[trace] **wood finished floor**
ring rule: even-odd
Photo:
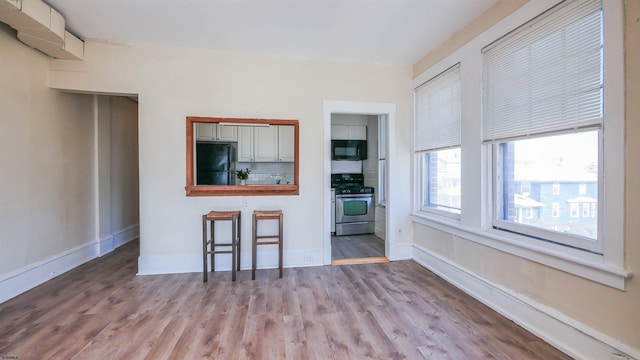
[[[331,236],[332,254],[332,260],[371,257],[381,257],[385,256],[384,241],[374,235],[368,234],[363,235],[341,236]]]
[[[569,359],[565,355],[523,329],[463,293],[412,261],[346,266],[332,266],[286,269],[281,280],[276,270],[258,270],[255,282],[250,280],[251,271],[239,271],[237,283],[230,282],[230,272],[217,272],[202,284],[202,273],[144,276],[135,276],[139,244],[133,242],[102,258],[90,262],[0,305],[0,357],[25,359],[323,359]]]

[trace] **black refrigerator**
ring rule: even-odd
[[[235,185],[235,173],[237,148],[236,143],[224,143],[196,142],[196,185]]]

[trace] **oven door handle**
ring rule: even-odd
[[[339,194],[341,195],[336,195],[336,198],[372,198],[373,196],[373,194]]]

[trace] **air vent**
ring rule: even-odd
[[[17,30],[19,39],[26,44],[54,58],[69,60],[82,60],[84,55],[84,42],[65,30],[65,20],[62,15],[41,0],[0,0],[0,22],[4,22]]]

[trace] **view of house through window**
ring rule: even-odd
[[[424,192],[423,206],[426,208],[432,208],[451,212],[459,214],[461,209],[461,157],[460,148],[451,149],[429,152],[424,154],[424,170],[423,179],[428,180],[421,182],[427,187]]]
[[[504,180],[499,184],[502,202],[499,204],[498,219],[507,222],[517,223],[548,230],[593,239],[597,239],[597,215],[596,211],[598,199],[598,165],[599,131],[584,132],[500,143],[498,153],[501,173],[498,177]]]

